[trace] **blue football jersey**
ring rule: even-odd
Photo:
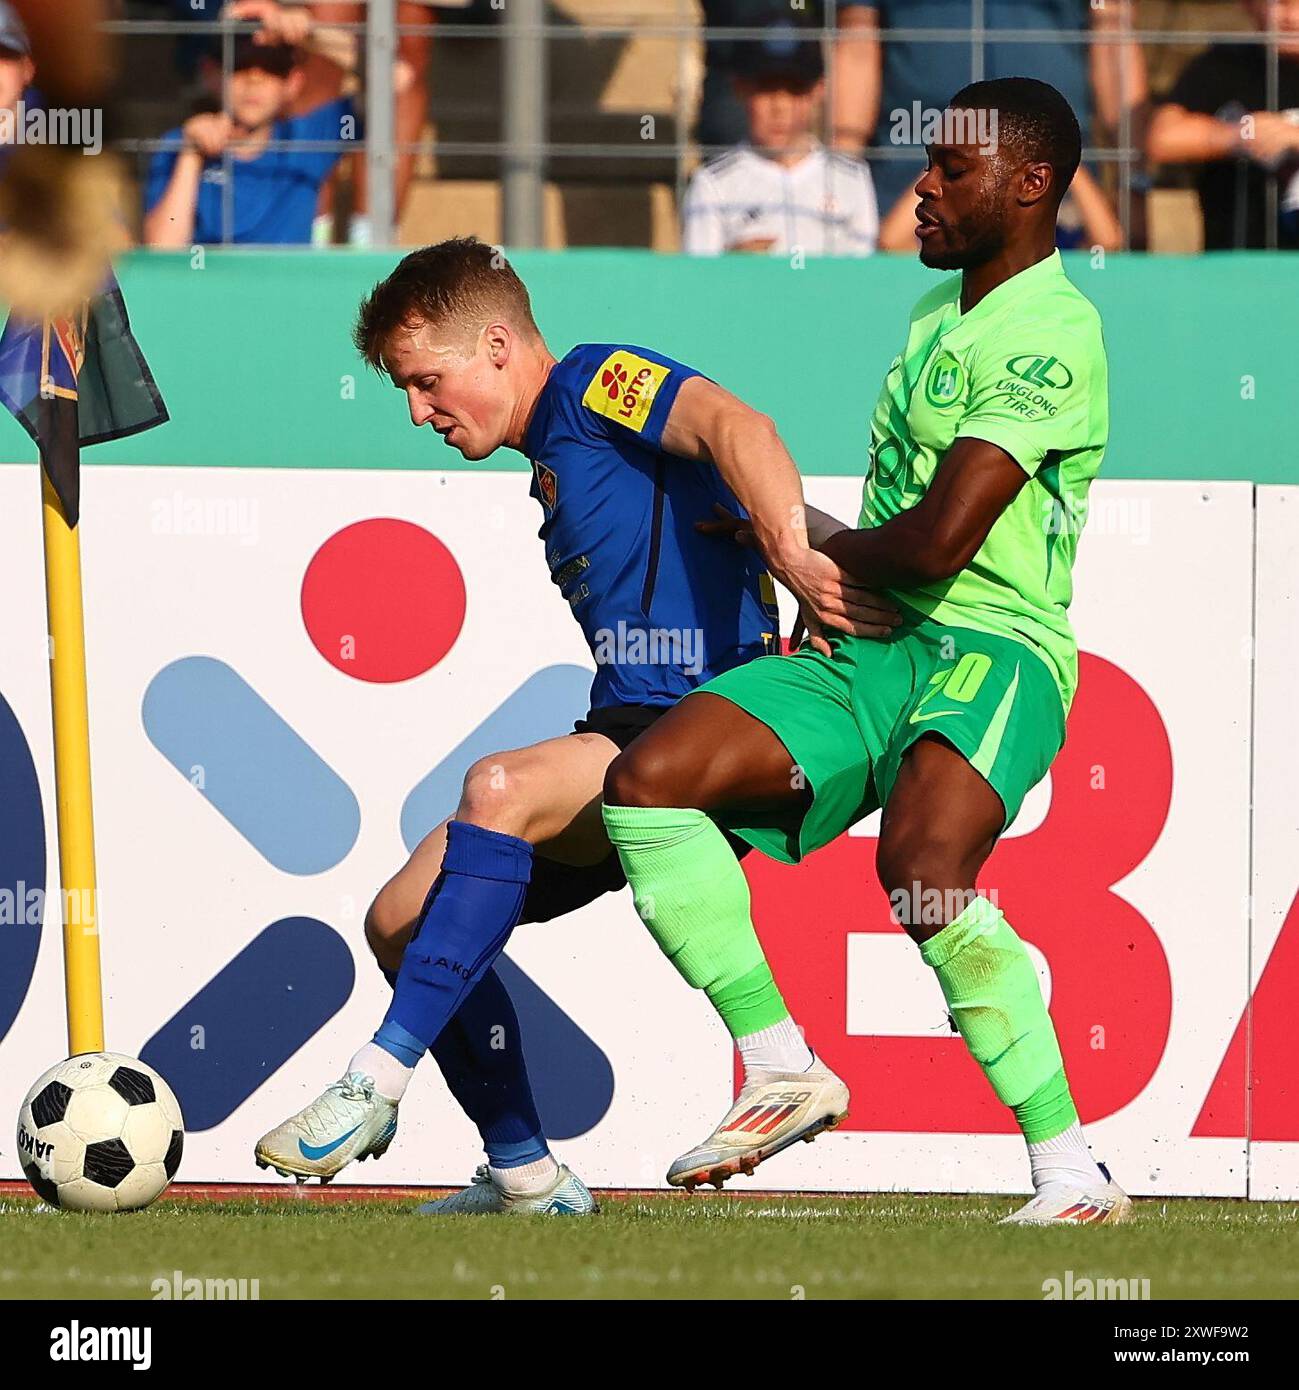
[[[525,439],[525,451],[533,466],[532,492],[545,514],[540,531],[551,576],[580,624],[598,666],[591,690],[592,708],[623,704],[670,705],[715,675],[779,647],[774,585],[755,551],[695,530],[696,521],[714,519],[713,503],[744,513],[713,464],[673,456],[661,448],[662,431],[680,387],[698,372],[650,350],[613,344],[579,345],[554,367],[539,399]]]

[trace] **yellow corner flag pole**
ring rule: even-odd
[[[89,734],[79,534],[69,526],[61,503],[43,468],[41,469],[46,590],[49,631],[53,729],[69,1051],[73,1054],[103,1050],[104,1038],[91,786]]]

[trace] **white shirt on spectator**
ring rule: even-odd
[[[806,256],[867,256],[875,250],[880,224],[871,172],[864,162],[826,149],[818,143],[796,164],[788,168],[744,143],[701,166],[690,180],[683,207],[683,251],[695,255],[718,255],[748,241],[773,239],[769,254],[787,256],[800,249]]]

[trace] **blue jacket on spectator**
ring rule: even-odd
[[[222,160],[205,163],[195,214],[194,241],[198,244],[217,244],[225,240],[244,245],[309,245],[320,189],[342,156],[340,151],[270,150],[251,160],[242,160],[233,154],[229,161],[233,182],[232,216],[228,239],[223,233],[226,172]],[[343,99],[327,103],[306,114],[282,119],[274,125],[271,140],[338,141],[345,138],[360,139],[360,125],[351,100]],[[183,136],[178,127],[163,138],[176,141],[177,149],[158,152],[150,162],[145,189],[145,208],[151,211],[168,188]]]

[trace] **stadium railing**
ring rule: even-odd
[[[604,13],[601,0],[567,0],[567,8],[547,14],[546,0],[488,0],[497,17],[491,25],[444,18],[418,25],[397,24],[396,0],[357,0],[367,8],[364,23],[330,25],[356,32],[365,44],[365,142],[373,244],[394,246],[399,240],[392,177],[400,154],[491,172],[486,184],[499,183],[500,215],[483,206],[484,233],[513,247],[536,247],[566,240],[547,206],[547,185],[557,173],[580,170],[579,179],[591,183],[591,170],[605,167],[617,178],[643,187],[665,174],[677,209],[694,166],[728,147],[698,144],[689,136],[701,83],[703,45],[710,40],[755,42],[765,37],[763,28],[709,27],[700,22],[694,0],[626,0],[619,14]],[[413,143],[397,143],[391,57],[406,34],[431,35],[437,45],[448,41],[497,46],[499,58],[498,138],[447,138],[439,132]],[[573,44],[673,44],[674,61],[655,58],[659,106],[641,116],[641,139],[551,139],[549,133],[558,113],[575,116],[568,84],[574,66],[564,63],[564,90],[547,79],[564,47]],[[1279,110],[1279,33],[1245,28],[1140,28],[1124,9],[1119,24],[1109,31],[1034,29],[1017,33],[985,25],[985,0],[973,0],[974,23],[954,29],[892,27],[884,32],[884,42],[971,45],[970,81],[983,77],[983,51],[988,43],[1026,45],[1140,45],[1144,51],[1193,51],[1209,44],[1262,45],[1267,51],[1267,110]],[[1135,205],[1148,183],[1140,114],[1128,101],[1122,101],[1113,145],[1087,143],[1083,160],[1102,169],[1128,246],[1140,221]],[[224,73],[231,72],[235,35],[256,32],[256,23],[125,18],[104,26],[125,38],[214,36],[220,38]],[[914,151],[884,141],[889,113],[880,112],[874,143],[862,152],[871,162],[914,158]],[[846,40],[837,20],[842,0],[824,0],[822,25],[799,26],[827,46]],[[664,246],[662,204],[634,223],[637,243]],[[116,141],[116,147],[138,159],[174,145],[157,137]],[[295,148],[355,153],[358,142],[296,142]],[[1277,178],[1268,179],[1270,245],[1275,245]],[[825,112],[834,110],[834,64],[827,61]],[[231,225],[229,165],[234,151],[226,150],[226,237]],[[666,115],[669,137],[659,140],[655,114]],[[589,116],[600,111],[599,99],[585,104]]]

